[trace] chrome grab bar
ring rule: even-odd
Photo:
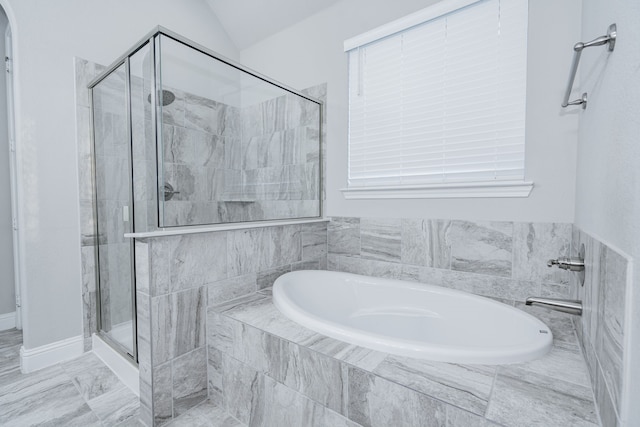
[[[599,37],[589,42],[585,43],[579,42],[574,45],[574,55],[569,77],[568,84],[562,104],[562,107],[566,107],[570,105],[582,105],[582,109],[586,108],[587,102],[587,93],[583,93],[581,98],[569,102],[569,98],[572,90],[583,48],[608,44],[608,49],[610,52],[614,50],[617,33],[617,27],[615,23],[609,26],[607,35]]]

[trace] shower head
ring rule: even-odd
[[[162,106],[166,106],[171,104],[175,99],[175,97],[174,93],[168,90],[162,90]],[[151,94],[149,94],[147,100],[150,104],[151,102]]]

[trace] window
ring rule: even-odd
[[[533,184],[524,180],[527,27],[527,0],[448,0],[347,41],[344,46],[349,58],[349,187],[343,190],[346,198],[496,197],[527,197]]]

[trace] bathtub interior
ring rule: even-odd
[[[296,271],[280,276],[275,282],[273,290],[274,305],[288,318],[312,330],[350,343],[393,354],[454,363],[472,363],[493,364],[516,363],[534,359],[548,353],[553,341],[553,334],[543,322],[520,310],[496,301],[463,292],[430,285],[376,278],[339,272],[315,271]]]

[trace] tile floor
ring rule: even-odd
[[[139,403],[137,396],[129,389],[92,353],[87,353],[76,359],[25,375],[20,372],[19,350],[22,344],[22,333],[15,329],[0,332],[0,427],[46,426],[51,427],[139,427],[143,425],[138,421]],[[243,427],[243,424],[226,414],[224,410],[207,401],[194,408],[172,421],[167,427]]]
[[[110,426],[119,427],[140,426],[138,419],[139,404],[137,396],[120,381],[93,353],[87,353],[76,359],[28,374],[21,374],[19,366],[19,350],[22,343],[22,335],[20,331],[14,329],[0,332],[0,425],[6,427],[47,426],[55,427],[62,426],[69,427]]]

